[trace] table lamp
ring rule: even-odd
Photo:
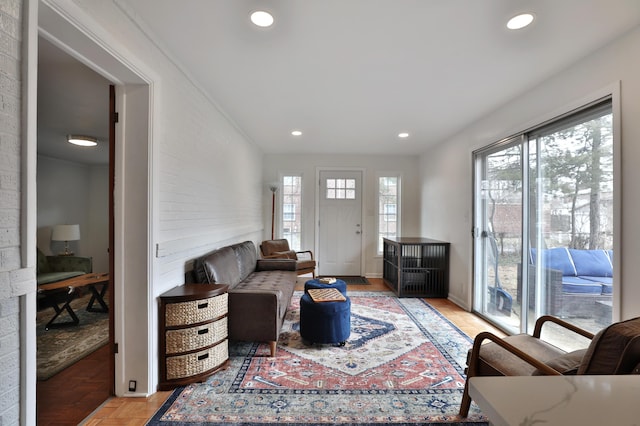
[[[53,227],[52,235],[51,237],[52,241],[65,241],[65,252],[58,255],[65,256],[70,256],[75,253],[69,251],[68,242],[80,240],[80,229],[78,224],[74,224],[72,225],[57,225]]]

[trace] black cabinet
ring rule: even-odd
[[[400,297],[447,297],[449,284],[449,251],[450,243],[426,238],[400,237],[396,238],[383,238],[383,277],[386,284]]]

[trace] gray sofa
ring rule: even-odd
[[[36,270],[37,284],[40,285],[64,280],[92,272],[92,257],[68,256],[45,256],[41,250],[37,248],[37,266]]]
[[[296,284],[296,261],[289,259],[259,259],[254,242],[247,241],[223,247],[194,260],[190,282],[229,284],[229,310],[228,314],[229,336],[230,340],[269,342],[271,356],[275,356],[278,337]]]
[[[609,306],[609,311],[612,301],[613,269],[612,263],[613,257],[613,250],[586,250],[557,247],[543,250],[539,253],[536,249],[530,249],[529,268],[530,283],[535,282],[535,267],[541,256],[543,269],[546,276],[545,281],[547,285],[544,309],[547,314],[560,317],[595,317],[594,313],[604,307]],[[535,301],[534,288],[530,285],[529,294],[529,304],[532,308]],[[519,267],[518,274],[518,300],[521,300],[522,283]]]

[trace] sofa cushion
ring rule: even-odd
[[[256,269],[257,255],[255,244],[251,241],[246,241],[244,242],[235,244],[230,246],[235,254],[240,274],[240,281],[245,279]]]
[[[70,271],[62,272],[50,272],[37,274],[37,284],[39,285],[51,283],[60,281],[80,276],[86,273],[82,271]]]
[[[590,344],[578,370],[578,374],[596,375],[601,374],[608,375],[615,374],[623,353],[628,343],[635,337],[640,335],[640,317],[612,324],[599,332],[595,335]]]
[[[290,250],[288,240],[286,239],[279,239],[275,240],[266,240],[262,242],[261,246],[262,256],[270,256],[277,252],[281,252]]]
[[[612,287],[613,289],[613,284],[611,283],[603,283],[602,286],[602,294],[605,295],[611,295],[613,294]]]
[[[276,258],[271,258],[267,259],[258,259],[256,265],[256,271],[268,271],[279,270],[296,271],[297,261],[292,259]]]
[[[603,250],[587,250],[569,249],[576,271],[576,275],[581,276],[612,277],[613,273],[612,264],[607,253]]]
[[[478,367],[481,372],[486,371],[496,372],[501,375],[512,376],[531,375],[536,369],[535,367],[513,354],[509,352],[495,343],[491,342],[482,345],[480,350],[479,357],[480,364]],[[565,352],[559,348],[530,335],[524,334],[510,336],[509,343],[526,353],[539,360],[546,363],[565,354]]]
[[[234,250],[230,247],[223,247],[205,256],[202,260],[201,266],[206,276],[206,282],[211,283],[228,284],[232,288],[240,282],[240,272]]]
[[[564,375],[573,375],[577,374],[578,369],[585,354],[588,349],[580,349],[565,354],[548,361],[544,363]],[[536,369],[532,375],[545,375],[540,370]]]
[[[578,275],[573,261],[567,248],[561,247],[542,250],[543,258],[543,268],[553,269],[561,271],[563,276],[574,276]],[[535,266],[537,259],[537,253],[536,249],[531,249],[531,254],[532,262]]]
[[[272,253],[272,256],[276,256],[277,258],[281,258],[292,259],[296,260],[297,258],[296,252],[292,250],[289,250],[285,251],[281,251]]]
[[[248,277],[233,288],[229,290],[230,293],[248,291],[257,293],[264,292],[268,292],[277,294],[277,298],[280,302],[279,307],[278,318],[283,318],[285,314],[294,291],[294,285],[283,285],[283,283],[295,283],[297,274],[293,271],[275,270],[270,271],[258,271],[251,274]],[[247,318],[251,318],[250,320],[259,321],[259,318],[253,318],[251,314],[247,312]]]
[[[585,279],[581,277],[567,276],[562,276],[562,292],[570,294],[602,294],[603,290],[603,286],[602,283],[591,280]]]

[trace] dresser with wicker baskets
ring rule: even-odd
[[[227,319],[228,309],[228,286],[216,284],[184,284],[160,295],[159,330],[159,339],[160,371],[159,390],[168,390],[191,383],[202,381],[220,369],[228,366],[228,323]]]

